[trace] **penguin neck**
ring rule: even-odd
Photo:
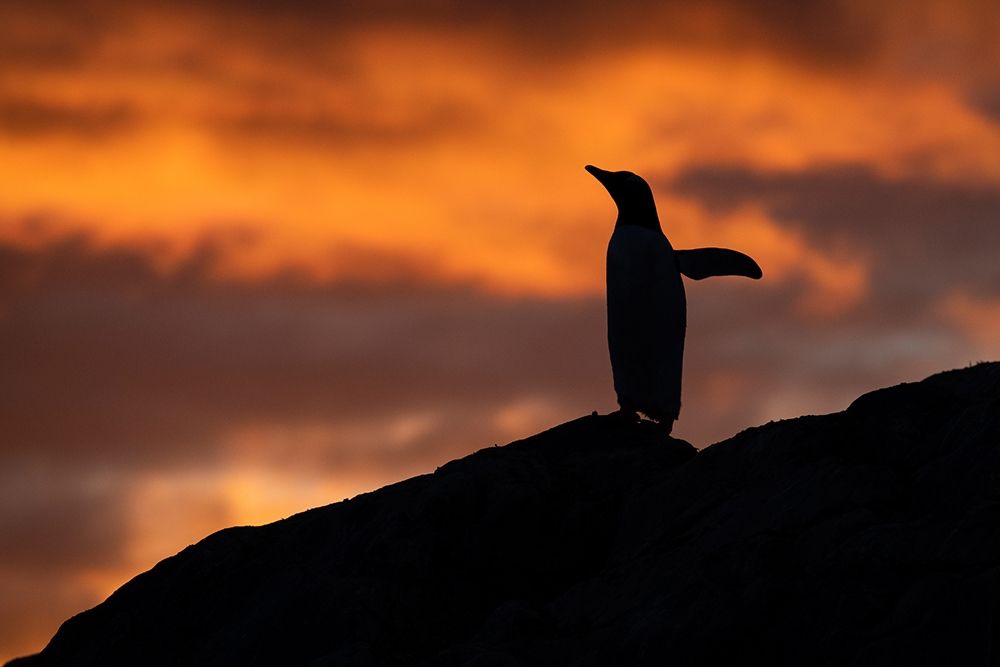
[[[637,226],[643,228],[662,234],[663,232],[658,217],[654,211],[652,215],[646,214],[641,216],[629,215],[624,215],[619,212],[618,218],[616,220],[615,229],[627,225]]]

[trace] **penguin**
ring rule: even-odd
[[[713,276],[732,275],[760,279],[763,271],[751,257],[733,250],[718,248],[675,250],[662,230],[650,186],[643,178],[629,171],[607,171],[588,164],[585,169],[605,187],[619,210],[615,227],[608,245],[606,271],[608,344],[620,416],[635,421],[640,413],[660,424],[668,435],[680,413],[683,354],[686,329],[686,297],[681,275],[697,280]]]

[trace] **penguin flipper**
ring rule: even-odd
[[[684,275],[695,280],[716,276],[743,276],[755,279],[762,278],[762,271],[758,264],[748,255],[730,249],[710,247],[685,250],[675,250],[679,271]]]

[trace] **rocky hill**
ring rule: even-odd
[[[224,529],[139,575],[98,606],[67,621],[41,654],[13,662],[19,667],[43,665],[563,665],[652,664],[919,665],[1000,663],[1000,363],[987,363],[863,395],[843,412],[773,423],[750,429],[700,452],[646,424],[624,424],[610,417],[587,416],[510,445],[485,449],[423,476],[265,526]]]

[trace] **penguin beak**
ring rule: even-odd
[[[618,173],[601,169],[592,165],[586,165],[585,169],[599,181],[605,188],[617,206],[618,204],[617,192],[620,188],[620,178]]]
[[[610,191],[610,184],[614,175],[614,172],[607,171],[591,165],[586,165],[585,170],[595,177],[604,187]]]

